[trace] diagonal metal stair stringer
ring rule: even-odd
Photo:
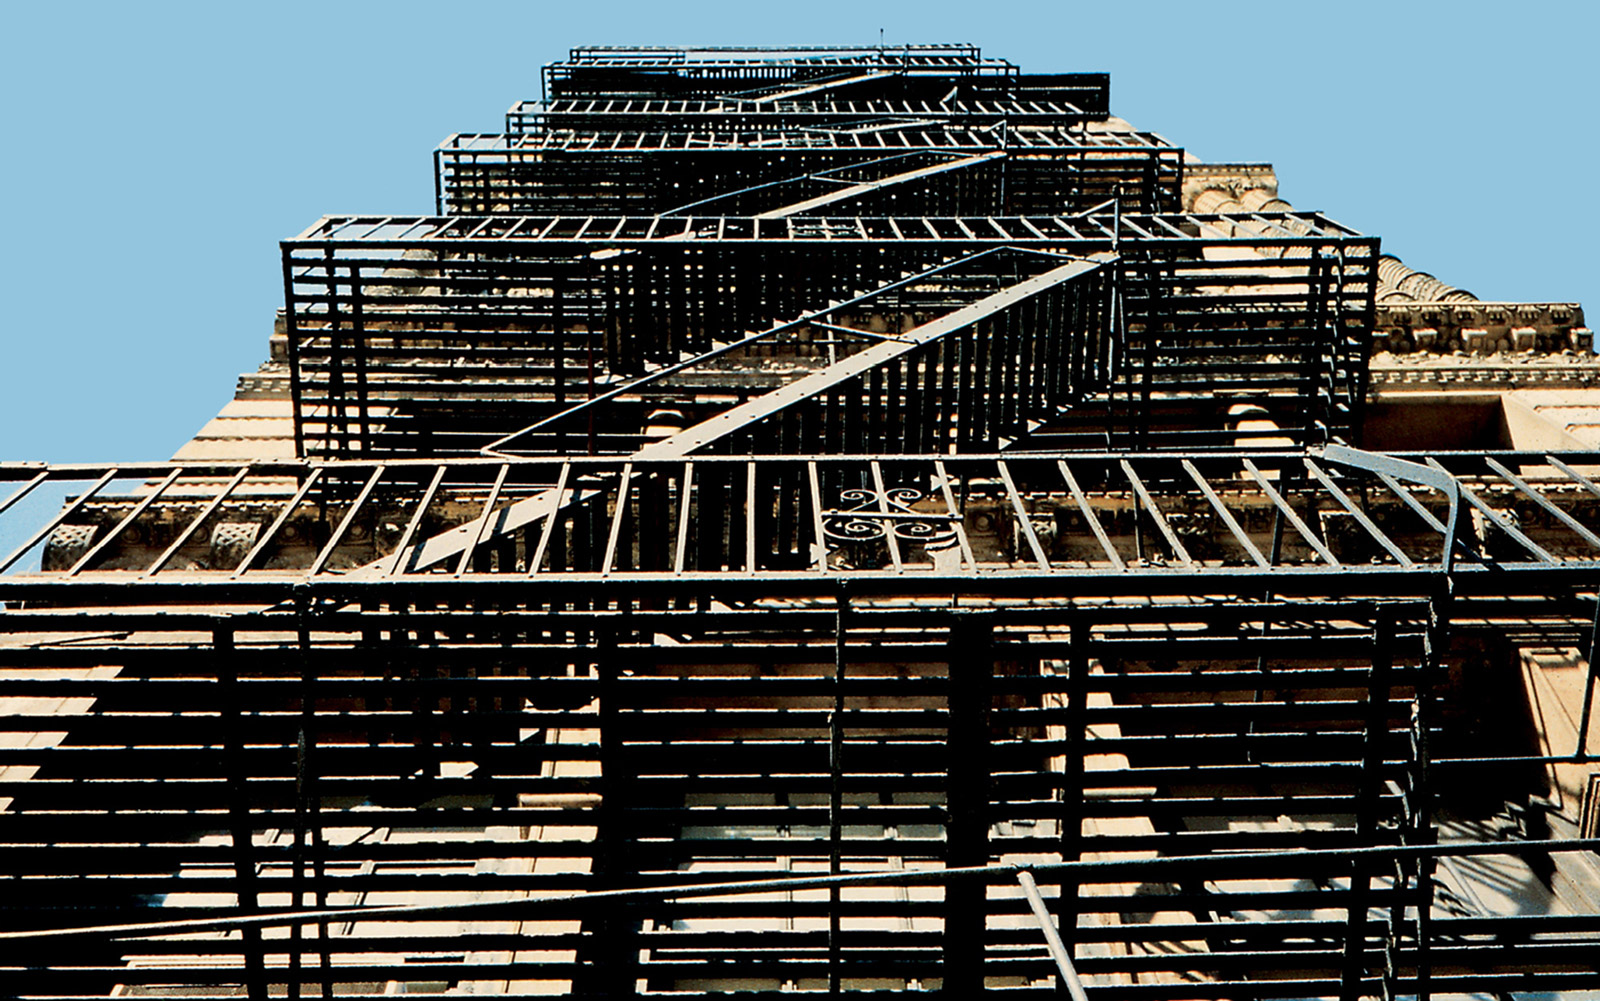
[[[1009,286],[893,338],[884,339],[825,368],[637,450],[630,458],[641,461],[668,460],[708,451],[744,431],[759,428],[788,409],[812,401],[876,369],[906,362],[912,356],[1042,296],[1096,275],[1107,279],[1098,288],[1107,295],[1114,295],[1116,254],[1104,252],[1067,262]],[[407,566],[419,573],[457,556],[479,542],[518,531],[600,492],[560,487],[517,500],[468,523],[423,540],[398,562],[391,555],[353,571],[352,577],[382,576],[392,567]],[[1104,345],[1075,353],[1076,344],[1061,344],[1056,360],[1076,358],[1083,378],[1043,380],[1061,392],[1041,395],[1038,402],[1055,409],[1070,404],[1070,398],[1108,385],[1117,362],[1116,339],[1122,334],[1113,321],[1094,333],[1106,336]],[[980,417],[960,412],[961,406],[988,409],[992,401],[970,389],[962,395],[952,419],[956,427]],[[1059,336],[1049,317],[1042,320],[1035,336],[1043,343]],[[1103,302],[1099,313],[1111,322],[1117,313]]]

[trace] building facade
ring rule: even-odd
[[[18,541],[0,560],[0,983],[15,997],[607,996],[817,992],[1082,993],[1104,998],[1582,997],[1600,989],[1600,726],[1592,718],[1600,578],[1600,359],[1578,303],[1485,302],[1383,253],[1378,239],[1284,201],[1268,164],[1208,164],[1112,115],[1105,74],[1028,72],[966,44],[882,48],[581,48],[544,69],[543,98],[513,105],[502,135],[452,135],[435,152],[435,216],[325,217],[282,245],[283,300],[266,363],[171,461],[85,466],[0,463],[0,522]]]

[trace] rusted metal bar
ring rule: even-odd
[[[151,506],[182,472],[182,467],[176,467],[160,482],[96,544],[81,556],[68,571],[68,576],[75,576],[92,563],[97,557],[111,546],[126,528]]]
[[[1085,524],[1089,526],[1100,546],[1113,566],[1119,570],[1126,570],[1126,565],[1112,544],[1100,521],[1091,508],[1076,478],[1064,459],[1060,459],[1057,465],[1078,507]]]
[[[247,465],[240,468],[235,474],[176,538],[173,542],[144,572],[141,576],[150,577],[160,572],[165,566],[193,537],[207,521],[219,508],[251,471],[251,467]],[[0,570],[4,569],[4,565],[0,565]]]
[[[1030,516],[1016,487],[1006,462],[1002,460],[996,464],[1007,492],[1008,499],[1020,529],[1040,570],[1050,573],[1051,565],[1035,530],[1032,525]]]
[[[1234,516],[1227,509],[1214,489],[1195,467],[1189,459],[1182,459],[1182,465],[1186,472],[1199,488],[1235,539],[1257,565],[1265,568],[1271,565],[1246,535]]]
[[[35,488],[49,477],[49,469],[40,471],[30,480],[7,497],[0,505],[0,514],[2,514],[31,493]]]
[[[103,486],[115,477],[116,471],[113,467],[105,471],[96,482],[70,504],[66,506],[42,527],[33,533],[7,557],[0,561],[0,574],[7,570],[73,514],[83,507]],[[34,481],[12,498],[17,500],[41,479],[37,476]]]
[[[1600,498],[1600,486],[1580,471],[1574,468],[1554,455],[1545,455],[1544,460],[1567,475],[1571,479],[1595,497]]]
[[[934,464],[939,486],[953,530],[955,531],[965,567],[971,572],[977,572],[977,563],[964,525],[950,487],[951,478],[942,460],[935,460]]]
[[[1506,520],[1501,514],[1486,503],[1464,484],[1457,481],[1457,487],[1461,496],[1494,525],[1526,549],[1540,561],[1546,563],[1556,563],[1555,558],[1547,551],[1529,538],[1515,526]],[[1443,472],[1443,467],[1430,457],[1428,463]]]
[[[1409,569],[1415,566],[1414,562],[1361,510],[1337,484],[1332,481],[1310,457],[1303,460],[1307,469],[1329,494],[1355,519],[1374,541],[1378,542],[1401,566]],[[1446,555],[1450,552],[1447,546]]]
[[[358,494],[349,506],[341,520],[317,555],[308,571],[308,576],[315,576],[322,572],[358,515],[376,488],[387,470],[386,466],[380,464],[374,468]]]
[[[1548,514],[1576,533],[1594,548],[1600,549],[1600,537],[1566,512],[1556,506],[1492,456],[1485,456],[1485,462],[1501,476],[1513,485],[1519,493],[1531,500]]]
[[[1273,503],[1279,516],[1293,526],[1306,544],[1316,552],[1331,568],[1341,566],[1340,562],[1292,508],[1281,494],[1268,480],[1250,458],[1243,458],[1242,465]],[[1273,564],[1277,563],[1277,554],[1275,550]],[[1275,530],[1275,537],[1280,534]]]
[[[881,465],[877,460],[871,460],[870,468],[878,511],[885,519],[883,526],[883,537],[894,568],[898,573],[905,569],[898,540],[896,536],[895,527],[889,508],[888,492],[884,482]]]
[[[1180,563],[1187,567],[1193,567],[1196,563],[1178,538],[1168,521],[1146,486],[1127,459],[1120,459],[1119,465],[1135,492],[1140,502]]]
[[[630,462],[625,464],[619,476],[615,498],[613,515],[610,525],[601,570],[602,576],[607,575],[611,572],[615,560],[622,524],[628,517],[631,500],[633,464]]]
[[[460,577],[469,567],[476,550],[482,541],[495,512],[495,507],[510,470],[510,464],[504,462],[500,467],[486,499],[480,516],[474,521],[469,540],[462,550],[453,576]]]
[[[385,575],[391,577],[404,570],[408,558],[411,554],[411,542],[427,513],[449,467],[440,464],[429,482],[403,532]]]
[[[681,574],[685,572],[687,548],[692,517],[692,503],[694,484],[694,462],[685,462],[683,476],[679,493],[679,513],[677,538],[674,561],[674,573]]]
[[[530,555],[526,571],[529,576],[539,573],[544,561],[559,514],[563,507],[567,496],[567,484],[572,466],[570,462],[564,462],[559,473],[557,483],[554,489],[555,501],[551,511],[545,516],[536,550]]]
[[[233,571],[232,576],[236,579],[245,574],[255,563],[273,542],[281,530],[323,474],[323,468],[313,468],[303,479],[295,494],[288,500],[265,532],[261,533],[256,543]]]

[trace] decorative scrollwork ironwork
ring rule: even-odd
[[[953,516],[916,510],[913,506],[927,498],[923,492],[909,487],[893,487],[882,491],[867,489],[845,489],[839,494],[839,507],[823,511],[823,531],[830,548],[848,546],[854,549],[861,544],[887,540],[891,535],[898,542],[919,544],[925,548],[938,549],[955,543],[957,539]]]

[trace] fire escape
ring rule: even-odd
[[[282,245],[283,306],[271,375],[294,455],[95,465],[0,464],[0,983],[14,997],[686,996],[877,991],[1147,998],[1576,997],[1600,984],[1600,771],[1589,764],[1600,561],[1600,451],[1367,449],[1363,442],[1380,243],[1313,211],[1184,208],[1185,152],[1112,116],[1104,74],[1030,74],[965,44],[890,48],[581,48],[544,69],[544,98],[513,106],[503,135],[453,135],[434,152],[437,216],[325,217]],[[1517,654],[1571,660],[1579,719],[1527,735],[1502,683]]]

